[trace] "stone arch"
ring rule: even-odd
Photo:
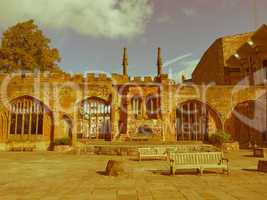
[[[64,133],[63,135],[68,138],[70,142],[69,145],[72,145],[73,134],[73,130],[74,124],[73,126],[73,121],[70,116],[66,115],[68,114],[63,114],[62,119],[64,123],[65,127],[64,125]]]
[[[208,136],[223,128],[221,120],[219,113],[208,104],[195,99],[190,99],[192,100],[187,100],[178,104],[176,108],[176,132],[177,140],[199,140],[203,141],[208,140]]]
[[[9,127],[9,114],[8,110],[7,110],[3,108],[2,110],[1,108],[0,115],[0,142],[5,142],[7,140]]]
[[[94,96],[93,96],[82,100],[79,104],[78,111],[77,109],[78,115],[78,139],[99,139],[110,140],[112,139],[111,132],[111,99],[107,100]]]
[[[262,145],[267,142],[267,129],[266,125],[267,121],[267,116],[266,118],[267,113],[266,94],[265,94],[255,100],[249,100],[242,102],[238,103],[232,110],[229,114],[224,124],[224,129],[232,135],[233,139],[239,142],[241,148],[247,148],[253,145]]]
[[[10,101],[9,108],[9,115],[8,119],[9,123],[8,138],[9,141],[18,141],[18,142],[27,140],[32,142],[49,141],[49,150],[53,150],[54,146],[54,118],[53,113],[48,106],[38,99],[31,96],[26,95],[20,96],[15,98]]]

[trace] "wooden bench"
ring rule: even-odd
[[[200,151],[201,146],[199,145],[179,145],[175,146],[159,146],[142,148],[138,148],[138,157],[139,161],[146,158],[147,159],[165,159],[165,160],[170,158],[170,153],[186,153]]]
[[[138,148],[138,158],[140,162],[143,159],[165,159],[166,161],[167,157],[167,152],[166,147],[148,147],[144,148]]]
[[[205,169],[221,169],[229,175],[229,161],[223,157],[223,153],[221,152],[206,152],[188,153],[184,153],[171,152],[169,153],[170,169],[170,173],[174,175],[177,169],[197,169],[202,175],[204,170]]]

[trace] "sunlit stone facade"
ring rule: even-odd
[[[201,84],[202,73],[205,73],[206,67],[200,63],[194,73],[192,83],[177,83],[162,72],[162,62],[160,48],[158,52],[157,68],[158,74],[154,77],[128,77],[128,56],[125,48],[123,59],[123,74],[70,74],[62,72],[44,73],[9,74],[5,73],[0,73],[1,93],[0,116],[0,150],[7,150],[13,146],[27,143],[34,145],[35,149],[40,150],[53,149],[56,140],[66,138],[70,139],[70,144],[74,146],[87,141],[134,141],[144,138],[149,142],[207,141],[210,135],[215,133],[219,130],[224,130],[230,132],[235,140],[240,141],[244,145],[251,143],[261,144],[267,141],[266,126],[266,88],[264,81],[260,84],[254,84],[250,81],[245,84],[232,85],[220,84],[215,85],[209,84]],[[258,44],[263,38],[261,31],[266,32],[265,25],[250,38],[256,38],[249,44],[252,49],[259,45],[259,49],[264,50],[265,46]],[[231,52],[239,62],[245,65],[245,51],[241,45],[236,51]],[[236,115],[236,110],[251,121],[247,123]],[[224,70],[222,82],[214,80],[219,83],[226,83],[226,74]],[[215,75],[211,74],[207,80],[212,80]],[[265,80],[265,76],[258,80]],[[217,68],[217,64],[211,67]],[[233,57],[229,56],[233,61]]]

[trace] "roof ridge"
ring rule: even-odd
[[[218,38],[221,39],[227,38],[240,37],[245,36],[252,35],[256,32],[255,31],[251,31],[251,32],[240,33],[236,34],[228,35]]]

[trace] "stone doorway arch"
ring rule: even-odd
[[[178,141],[187,141],[185,140],[194,141],[204,141],[208,140],[209,135],[213,134],[218,130],[222,129],[222,124],[218,113],[214,110],[207,104],[197,100],[189,100],[178,105],[176,109],[176,137]]]

